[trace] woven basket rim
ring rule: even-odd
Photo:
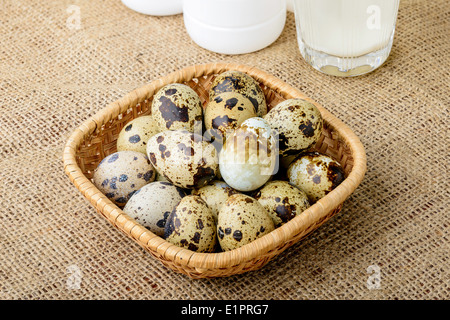
[[[171,73],[148,84],[134,90],[102,109],[75,129],[66,142],[63,153],[64,170],[72,182],[79,190],[110,222],[147,249],[159,253],[166,259],[174,262],[179,265],[194,268],[198,273],[209,269],[225,269],[264,255],[287,242],[302,228],[318,222],[329,212],[340,205],[357,187],[363,179],[366,171],[366,156],[364,148],[359,139],[350,128],[319,104],[288,84],[264,71],[246,65],[231,63],[211,63],[190,66]],[[302,98],[315,104],[322,114],[324,120],[331,129],[337,132],[350,149],[353,159],[353,167],[346,179],[335,189],[292,220],[269,233],[239,248],[229,251],[213,253],[199,253],[173,245],[150,231],[131,218],[112,202],[83,174],[76,160],[76,150],[86,138],[133,105],[143,102],[151,96],[164,85],[176,82],[180,83],[211,74],[218,74],[228,70],[235,70],[245,72],[254,77],[257,81],[288,98]]]

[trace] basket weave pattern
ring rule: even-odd
[[[258,69],[238,64],[217,64],[197,65],[180,70],[133,91],[105,108],[75,130],[67,141],[64,151],[64,168],[71,181],[96,209],[104,217],[116,228],[130,237],[169,268],[194,278],[229,276],[259,269],[273,258],[317,228],[340,211],[343,202],[356,188],[362,180],[366,170],[366,158],[364,149],[359,140],[348,127],[321,106],[280,80]],[[226,252],[212,253],[197,253],[171,244],[157,236],[128,216],[95,187],[91,180],[94,171],[100,161],[109,154],[116,152],[116,140],[122,128],[131,120],[139,116],[150,114],[153,95],[164,85],[177,82],[187,84],[197,92],[204,106],[207,105],[209,88],[215,76],[227,70],[236,70],[246,72],[259,82],[264,92],[269,110],[283,100],[291,98],[301,98],[309,100],[317,106],[321,112],[324,120],[324,131],[313,149],[331,156],[342,164],[347,177],[338,187],[291,221],[268,234],[240,248]]]

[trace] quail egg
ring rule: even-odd
[[[340,164],[332,158],[326,155],[315,152],[302,154],[292,162],[288,169],[288,177],[290,182],[306,192],[311,204],[316,202],[334,189],[344,180],[345,176],[344,172]]]
[[[168,130],[155,135],[148,140],[147,147],[147,153],[151,162],[161,176],[162,175],[170,182],[179,187],[191,189],[195,188],[199,188],[207,184],[215,178],[218,170],[218,158],[216,149],[213,145],[203,140],[202,136],[186,131],[172,131]]]
[[[191,194],[200,196],[207,204],[211,208],[212,212],[215,218],[217,222],[218,213],[220,209],[225,202],[228,198],[230,196],[238,192],[231,187],[223,181],[215,180],[210,183],[210,184],[198,189],[194,189]]]
[[[209,102],[205,110],[204,117],[205,128],[208,130],[219,130],[223,138],[226,137],[227,133],[234,130],[236,128],[246,119],[257,116],[255,110],[250,100],[241,94],[234,92],[225,92],[217,95]]]
[[[219,161],[220,174],[225,182],[233,188],[239,191],[252,191],[260,187],[267,182],[278,169],[278,151],[276,141],[269,126],[264,119],[258,117],[245,120],[227,139],[220,152]]]
[[[143,153],[135,151],[119,151],[106,157],[100,162],[93,175],[93,182],[96,187],[118,206],[123,207],[135,192],[145,185],[155,180],[156,171],[148,159]]]
[[[267,113],[264,117],[272,129],[278,132],[280,155],[285,156],[298,154],[313,146],[318,140],[321,134],[323,126],[323,120],[320,112],[314,104],[302,99],[288,99],[278,104]]]
[[[155,134],[159,132],[158,128],[152,116],[140,116],[127,123],[122,129],[119,134],[117,141],[117,150],[120,151],[128,150],[133,151],[137,151],[146,154],[146,145],[149,138]]]
[[[210,88],[209,95],[210,101],[219,94],[225,92],[236,92],[241,94],[248,98],[253,104],[256,114],[261,117],[267,113],[267,106],[264,93],[256,80],[246,73],[238,71],[230,70],[220,74],[214,79]]]
[[[157,235],[162,237],[164,234],[164,230],[167,218],[176,206],[186,194],[183,189],[175,186],[168,182],[155,181],[148,184],[136,191],[126,204],[123,210],[126,214],[133,218],[139,223]]]
[[[236,194],[229,197],[219,211],[217,227],[217,233],[220,245],[223,251],[226,251],[238,248],[253,241],[258,238],[274,230],[274,224],[272,219],[266,209],[255,199],[249,196],[242,194]]]
[[[305,210],[310,207],[310,204],[306,193],[297,187],[290,184],[289,182],[277,180],[278,181],[271,181],[265,184],[256,194],[253,198],[257,199],[268,212],[274,223],[276,228],[281,226],[303,212]]]
[[[160,89],[154,96],[151,108],[153,116],[160,130],[160,131],[169,130],[186,130],[191,132],[200,133],[202,132],[202,103],[198,95],[193,89],[186,85],[178,83],[172,83],[174,84],[169,84]]]
[[[175,245],[197,252],[212,252],[215,250],[217,241],[216,232],[216,224],[211,210],[203,200],[199,196],[189,195],[182,199],[169,216],[166,223],[164,236],[167,241]]]

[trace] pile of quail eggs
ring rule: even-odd
[[[344,172],[339,163],[329,156],[310,151],[321,135],[323,122],[320,111],[311,103],[302,99],[288,99],[278,104],[268,112],[265,96],[259,84],[248,74],[236,71],[227,71],[216,76],[210,88],[208,102],[204,109],[198,94],[189,86],[177,83],[164,86],[154,95],[151,108],[151,115],[141,116],[125,124],[117,139],[117,152],[105,157],[99,164],[92,177],[96,187],[127,214],[149,230],[173,244],[197,252],[214,252],[231,250],[243,246],[290,221],[332,190],[344,180]]]

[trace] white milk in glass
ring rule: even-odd
[[[389,55],[392,44],[397,16],[399,0],[294,0],[294,7],[298,39],[300,51],[307,62],[317,69],[326,73],[342,76],[351,76],[366,73],[380,66]]]

